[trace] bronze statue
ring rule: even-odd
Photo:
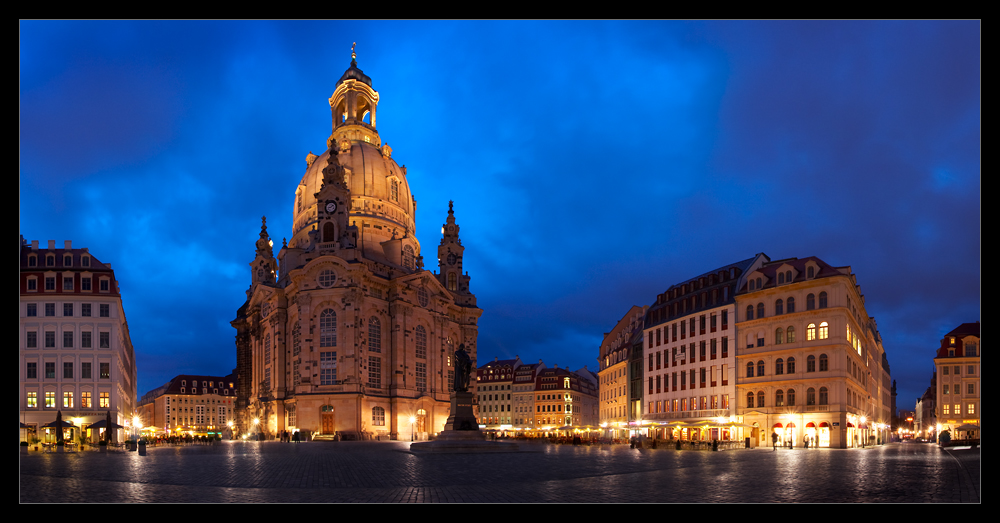
[[[464,348],[464,344],[460,344],[454,355],[455,365],[454,392],[467,392],[469,387],[470,377],[472,366],[471,359]]]

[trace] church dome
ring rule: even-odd
[[[343,139],[336,147],[340,150],[335,159],[345,168],[347,185],[351,193],[350,222],[358,226],[365,238],[366,252],[369,243],[398,238],[409,237],[415,242],[415,203],[406,179],[405,172],[390,155],[392,150],[387,146],[378,149],[373,143]],[[323,169],[327,166],[330,155],[329,150],[318,156],[309,155],[311,161],[296,191],[293,213],[293,237],[288,246],[294,247],[308,243],[308,232],[316,228],[318,221],[316,193],[320,190],[323,180]],[[365,252],[375,258],[382,258],[376,254]]]

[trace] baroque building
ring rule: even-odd
[[[751,427],[751,442],[755,445],[770,445],[774,433],[781,443],[801,446],[807,438],[811,446],[845,448],[887,442],[891,419],[891,381],[888,362],[875,321],[866,311],[865,298],[850,267],[834,267],[815,257],[769,261],[748,271],[736,295],[737,394],[738,412]]]
[[[110,411],[112,422],[120,426],[131,425],[136,402],[136,364],[118,282],[110,264],[99,260],[85,248],[74,248],[68,239],[60,249],[54,240],[49,240],[47,247],[40,247],[38,241],[26,242],[22,237],[20,248],[20,322],[19,337],[20,371],[20,415],[22,439],[36,437],[46,441],[55,441],[55,429],[45,428],[61,412],[63,420],[77,426],[73,438],[82,433],[91,441],[99,440],[101,428],[85,432],[87,426],[105,420]],[[122,441],[125,435],[122,429],[116,429],[113,440]]]
[[[235,398],[235,375],[228,376],[178,375],[165,384],[144,394],[139,402],[138,412],[145,430],[156,435],[231,435],[229,428],[233,420]]]
[[[247,300],[231,323],[237,331],[237,431],[271,434],[301,430],[323,437],[360,438],[405,436],[410,429],[412,416],[419,438],[442,430],[449,415],[454,351],[463,343],[475,366],[480,310],[469,288],[470,277],[463,272],[463,248],[451,201],[438,248],[438,272],[425,271],[421,245],[415,234],[416,201],[408,184],[406,168],[393,159],[391,147],[383,143],[375,126],[379,95],[370,78],[359,69],[353,51],[351,65],[337,82],[329,101],[333,122],[325,153],[306,155],[306,172],[294,191],[292,232],[275,257],[272,241],[263,222],[252,263]]]
[[[641,415],[641,361],[636,366],[630,363],[637,360],[635,356],[636,350],[640,352],[638,358],[641,360],[641,350],[642,329],[648,307],[632,306],[610,332],[604,334],[598,357],[598,423],[610,438],[627,438],[630,423],[638,420]],[[639,386],[633,386],[633,382],[639,382]]]
[[[981,360],[980,323],[964,323],[951,331],[942,339],[934,361],[937,379],[935,384],[937,401],[935,414],[941,430],[949,430],[952,439],[976,439],[980,438],[981,416]]]

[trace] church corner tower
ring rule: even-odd
[[[315,439],[354,439],[405,436],[412,428],[419,440],[442,430],[450,412],[454,352],[462,343],[475,361],[479,311],[462,268],[463,250],[451,207],[439,249],[440,277],[425,269],[415,224],[416,199],[410,190],[405,168],[399,165],[375,128],[379,93],[358,65],[353,46],[350,65],[337,82],[328,100],[333,124],[323,154],[307,154],[305,173],[294,190],[292,233],[275,258],[265,222],[261,227],[246,301],[231,324],[237,331],[238,430],[273,437],[284,432],[307,431]]]

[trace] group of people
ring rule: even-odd
[[[803,445],[805,449],[808,449],[812,444],[815,448],[815,438],[807,434],[803,436]],[[774,450],[776,450],[780,438],[777,432],[772,432],[771,438]],[[794,444],[792,438],[788,438],[783,441],[783,446],[790,448],[794,448]]]

